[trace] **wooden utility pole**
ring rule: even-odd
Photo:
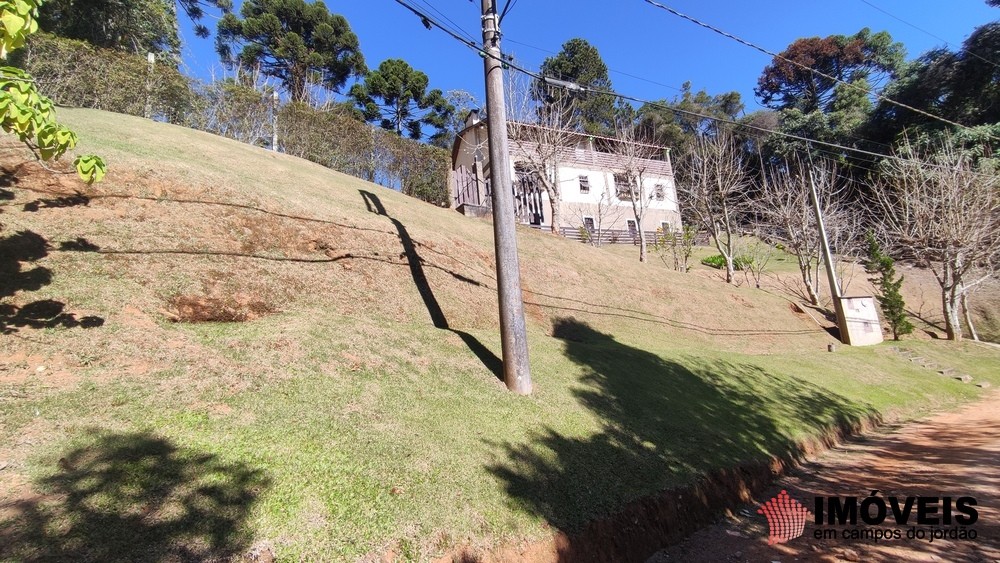
[[[484,61],[486,88],[488,132],[495,246],[504,382],[509,390],[522,395],[530,394],[532,390],[518,255],[517,251],[511,170],[501,58],[499,25],[495,0],[482,0],[482,26],[485,56]]]

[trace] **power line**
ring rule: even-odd
[[[609,72],[627,77],[654,85],[674,90],[679,92],[683,92],[683,89],[677,87],[652,80],[639,76],[622,71],[610,68],[608,68]],[[523,46],[553,55],[557,55],[557,52],[546,49],[508,38],[505,38],[507,42]]]
[[[445,14],[439,10],[427,0],[416,0],[429,8],[450,24],[451,24],[453,31],[462,35],[466,38],[475,41],[476,37],[467,31],[460,25],[451,19]]]
[[[867,0],[858,0],[863,3],[884,14],[908,26],[944,43],[950,47],[957,47],[947,40],[901,18],[889,12]],[[1000,68],[1000,65],[975,53],[963,47],[958,47],[956,50],[960,52],[964,51],[970,55],[996,67]]]
[[[906,109],[938,121],[966,130],[966,126],[939,116],[868,90],[855,84],[850,83],[768,50],[764,48],[688,15],[682,13],[670,7],[653,0],[641,0],[649,4],[685,20],[765,54],[803,69],[814,74],[847,86],[853,89],[860,91],[866,95],[870,94],[881,101]]]
[[[803,142],[808,146],[819,145],[842,152],[835,152],[823,149],[816,149],[833,155],[842,156],[844,151],[882,159],[888,159],[906,162],[904,158],[891,154],[884,154],[839,144],[810,138],[796,134],[773,130],[767,128],[673,107],[665,104],[611,91],[587,87],[550,78],[524,68],[502,56],[498,58],[484,50],[481,46],[460,36],[456,33],[444,27],[430,16],[409,4],[404,0],[393,0],[407,9],[423,20],[437,27],[453,38],[476,52],[483,57],[492,57],[508,67],[550,85],[562,88],[572,92],[582,93],[586,92],[611,96],[664,109],[676,113],[764,133],[771,134]],[[928,163],[928,166],[948,168],[945,166]],[[872,169],[857,166],[870,172],[876,172]]]
[[[682,93],[684,90],[676,87],[651,80],[645,78],[609,68],[610,72],[627,76],[631,78],[659,86],[675,90]],[[506,42],[516,44],[554,55],[559,54],[553,51],[518,41],[507,38]],[[862,138],[850,136],[846,137],[852,140],[858,141],[891,149],[891,145]]]
[[[507,1],[499,16],[497,23],[500,24],[513,7],[517,4],[518,0],[507,0]]]

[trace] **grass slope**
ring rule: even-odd
[[[691,480],[712,469],[797,452],[797,444],[837,424],[874,414],[905,419],[976,397],[981,391],[908,360],[891,345],[825,352],[831,336],[781,295],[639,264],[626,249],[595,249],[526,229],[519,233],[535,395],[512,397],[497,379],[499,355],[491,226],[313,164],[186,129],[98,111],[66,110],[60,115],[80,133],[82,146],[105,157],[112,169],[104,183],[77,196],[73,179],[19,164],[22,154],[5,151],[0,247],[0,467],[0,560],[77,556],[89,559],[224,559],[270,548],[281,560],[373,559],[390,550],[409,559],[428,559],[461,545],[489,547],[505,541],[543,537],[553,528],[571,531],[627,502]],[[902,349],[999,385],[998,354],[988,348],[909,340]],[[242,318],[248,322],[172,323],[178,317],[216,314]]]

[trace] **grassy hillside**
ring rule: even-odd
[[[792,294],[726,286],[704,275],[677,274],[656,263],[641,265],[625,249],[596,249],[526,229],[519,233],[535,394],[527,398],[507,394],[500,380],[491,226],[313,164],[190,130],[97,111],[63,110],[61,117],[79,131],[84,150],[101,153],[112,168],[104,183],[81,191],[72,176],[40,170],[9,142],[2,155],[0,275],[0,560],[73,555],[108,561],[124,551],[139,559],[224,558],[269,550],[286,560],[372,559],[389,552],[413,559],[428,559],[461,545],[485,546],[570,531],[629,502],[718,468],[797,452],[798,444],[834,426],[872,415],[903,419],[979,396],[981,389],[938,375],[929,362],[1000,385],[1000,355],[988,348],[926,341],[826,352],[832,338],[814,318],[795,309]]]

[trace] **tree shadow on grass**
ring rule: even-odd
[[[46,208],[60,208],[80,206],[88,206],[91,200],[88,196],[80,193],[75,194],[50,198],[42,198],[26,203],[23,207],[23,212],[37,212],[41,209]]]
[[[690,484],[718,470],[734,469],[729,478],[738,482],[717,482],[723,493],[710,490],[683,502],[676,496],[667,499],[671,506],[650,505],[656,521],[650,529],[635,516],[609,527],[624,551],[611,553],[610,560],[649,555],[669,539],[675,540],[707,523],[725,504],[746,500],[726,495],[746,495],[746,486],[754,485],[744,472],[762,468],[767,479],[772,457],[790,461],[802,458],[801,431],[833,441],[833,431],[855,429],[875,411],[799,379],[767,372],[756,365],[686,356],[676,362],[627,345],[570,317],[556,320],[553,335],[565,341],[565,355],[584,369],[575,397],[603,423],[602,431],[588,436],[564,434],[550,427],[535,431],[529,444],[493,443],[507,454],[507,460],[487,468],[502,481],[514,505],[544,518],[551,526],[574,537],[599,534],[589,522],[616,517],[628,504],[680,485]],[[571,545],[563,559],[603,560]],[[631,530],[642,529],[644,534],[622,542],[617,535]],[[636,543],[649,542],[646,548]]]
[[[0,334],[10,334],[16,332],[20,328],[42,329],[59,327],[70,328],[80,327],[86,329],[103,326],[105,319],[95,316],[84,316],[79,318],[73,313],[64,312],[65,304],[54,300],[39,300],[20,307],[8,304],[0,304]]]
[[[29,269],[24,269],[22,262],[33,262],[48,256],[49,246],[47,240],[39,234],[29,230],[23,230],[0,239],[0,298],[10,296],[19,291],[35,291],[51,283],[52,275],[49,269],[39,266]]]
[[[18,292],[36,291],[52,282],[52,272],[48,268],[37,266],[27,269],[24,263],[34,262],[48,256],[50,245],[46,239],[33,231],[25,230],[0,239],[0,298],[12,296]],[[93,316],[86,316],[79,318],[73,313],[65,312],[65,304],[57,300],[46,299],[32,302],[22,306],[0,303],[0,334],[12,334],[23,328],[39,329],[60,327],[69,328],[93,328],[103,326],[104,318]],[[78,244],[86,239],[76,239]]]
[[[188,561],[227,560],[246,553],[253,539],[245,520],[258,497],[271,483],[263,471],[241,463],[226,463],[211,455],[175,445],[168,440],[148,433],[92,433],[93,444],[70,451],[58,461],[59,471],[39,482],[45,496],[0,506],[0,516],[14,515],[0,522],[0,560],[37,561]]]

